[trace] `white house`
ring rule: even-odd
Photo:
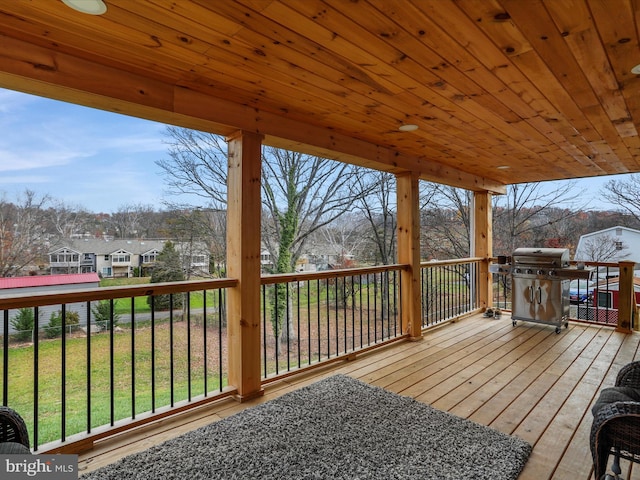
[[[640,275],[640,231],[626,227],[617,226],[586,234],[580,237],[574,257],[574,261],[593,261],[611,263],[615,263],[621,261],[632,261],[636,263],[635,270],[635,276]],[[617,267],[599,267],[597,274],[598,278],[611,277],[616,277],[619,273]]]
[[[608,262],[633,261],[640,264],[640,231],[622,226],[617,226],[586,234],[581,236],[576,249],[574,260],[579,261],[593,261]]]
[[[115,277],[133,277],[135,267],[145,276],[155,263],[166,242],[165,240],[112,240],[83,238],[68,240],[65,245],[49,253],[51,274],[76,273],[84,273],[95,272],[106,278]],[[206,274],[209,274],[209,253],[204,242],[194,242],[189,244],[177,242],[175,245],[182,258],[185,269]]]

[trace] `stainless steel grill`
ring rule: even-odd
[[[501,274],[511,274],[512,280],[512,319],[514,327],[518,320],[552,325],[556,325],[556,333],[560,333],[562,324],[567,328],[570,309],[569,289],[570,279],[589,279],[593,269],[580,269],[570,266],[569,250],[560,248],[517,248],[511,256],[511,263],[492,265],[491,272]]]

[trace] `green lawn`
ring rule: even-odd
[[[113,334],[109,331],[90,336],[90,343],[86,337],[75,336],[67,337],[64,358],[62,358],[62,339],[39,340],[37,353],[38,359],[37,385],[38,445],[61,439],[64,405],[65,437],[146,412],[170,405],[172,382],[175,403],[188,399],[189,379],[192,398],[204,394],[204,374],[205,358],[201,309],[204,304],[203,292],[193,292],[190,296],[192,313],[190,326],[191,336],[187,336],[187,322],[180,321],[180,314],[173,319],[173,341],[168,321],[157,316],[153,344],[150,324],[139,317],[134,332],[130,328],[131,300],[124,298],[116,302],[122,330]],[[381,284],[364,283],[359,286],[357,277],[355,286],[331,279],[327,282],[292,283],[288,288],[292,305],[304,328],[307,316],[322,316],[322,328],[315,319],[309,328],[317,330],[313,335],[331,342],[341,340],[337,327],[347,330],[347,322],[342,319],[353,308],[367,310],[380,307]],[[9,393],[8,404],[19,412],[27,422],[33,443],[34,393],[34,345],[22,345],[9,348]],[[225,365],[220,379],[218,361],[219,353],[217,319],[218,291],[207,291],[208,339],[206,356],[208,393],[214,393],[227,383]],[[149,278],[104,280],[100,284],[106,286],[147,283]],[[150,311],[146,297],[136,298],[134,306],[136,315]],[[263,307],[269,313],[272,308],[272,292],[264,300]],[[318,357],[319,353],[308,352],[309,359]],[[155,362],[155,376],[151,366],[153,354]],[[276,360],[269,357],[267,363]],[[156,379],[152,390],[152,378]],[[224,338],[222,348],[226,346]]]
[[[102,279],[100,283],[101,287],[136,285],[149,283],[150,277],[134,277],[132,278],[126,278]],[[115,310],[116,314],[124,316],[129,316],[131,312],[131,299],[120,299],[115,301]],[[134,311],[137,313],[150,313],[151,309],[149,305],[147,296],[134,297]],[[204,304],[203,296],[202,292],[192,292],[190,295],[191,299],[190,303],[192,309],[202,308]],[[207,305],[212,306],[215,298],[217,299],[217,292],[209,291],[207,294]]]
[[[114,420],[119,420],[152,410],[152,385],[151,352],[155,350],[155,408],[169,405],[171,400],[171,382],[170,331],[167,323],[155,328],[155,349],[151,349],[151,328],[137,328],[134,334],[135,348],[132,356],[132,335],[130,330],[114,334],[113,359],[110,353],[111,334],[108,332],[92,336],[89,351],[86,337],[67,338],[65,360],[66,368],[63,376],[61,339],[40,341],[38,345],[38,443],[41,444],[62,438],[62,378],[66,378],[64,399],[66,416],[65,429],[66,436],[111,423],[111,372],[113,371]],[[9,349],[9,405],[20,413],[27,422],[33,443],[34,389],[34,346],[25,346]],[[174,403],[188,398],[187,330],[184,322],[176,322],[173,331],[173,369]],[[201,328],[192,325],[191,346],[191,397],[204,394],[204,357]],[[210,393],[220,389],[220,379],[218,374],[217,355],[210,351],[207,358],[207,386]],[[87,351],[91,354],[91,364],[87,365]],[[132,373],[132,361],[135,362],[135,378]],[[212,339],[216,334],[209,332]]]

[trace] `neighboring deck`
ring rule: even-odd
[[[534,445],[533,453],[519,479],[526,480],[560,479],[585,480],[592,478],[589,433],[592,418],[590,408],[601,387],[613,385],[616,373],[622,365],[639,358],[640,334],[623,335],[610,328],[572,323],[558,335],[553,327],[519,322],[514,328],[508,315],[499,320],[489,319],[477,315],[455,323],[441,326],[427,332],[421,342],[401,342],[359,356],[353,361],[337,363],[266,385],[264,398],[240,404],[228,398],[191,413],[164,420],[155,425],[97,443],[93,450],[80,456],[80,473],[89,471],[192,429],[214,421],[336,373],[342,373],[401,394],[414,397],[435,407],[518,436]],[[631,477],[640,480],[640,464]],[[629,471],[626,461],[622,466],[624,475]]]

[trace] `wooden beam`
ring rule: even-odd
[[[409,267],[401,272],[401,333],[408,333],[412,340],[422,339],[420,271],[420,233],[419,210],[419,188],[418,175],[413,172],[396,176],[397,184],[397,231],[398,257],[399,263],[409,265]]]
[[[403,156],[394,150],[347,136],[284,116],[279,115],[182,87],[62,53],[13,38],[0,35],[3,47],[0,51],[0,87],[152,120],[210,132],[227,136],[239,129],[264,135],[263,143],[394,173],[418,171],[421,179],[475,191],[487,190],[496,193],[506,193],[505,184],[422,158]]]
[[[487,192],[476,192],[474,195],[473,226],[473,247],[472,256],[481,257],[485,259],[480,265],[478,288],[478,294],[479,306],[486,309],[492,305],[493,298],[492,291],[492,278],[488,268],[489,264],[489,260],[492,256],[493,245],[492,240],[492,216],[491,195]]]
[[[418,172],[421,179],[475,191],[489,191],[502,194],[507,192],[504,184],[474,175],[457,169],[424,159],[401,155],[396,151],[295,120],[255,109],[250,107],[240,106],[231,102],[186,89],[177,89],[175,93],[176,111],[189,117],[208,118],[217,123],[224,121],[233,123],[246,130],[264,134],[266,144],[278,147],[337,160],[397,174],[408,171]]]
[[[228,276],[239,280],[238,286],[228,289],[228,343],[229,383],[237,388],[237,400],[244,401],[262,395],[261,379],[260,340],[260,289],[261,265],[260,261],[261,201],[261,136],[253,133],[240,132],[228,138],[228,193],[227,226],[227,260]]]

